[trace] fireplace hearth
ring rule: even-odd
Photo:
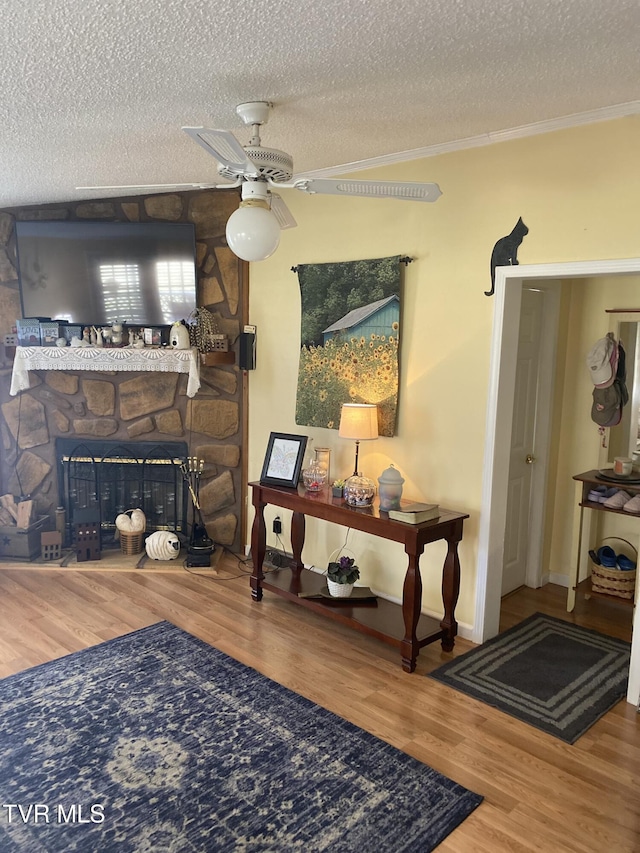
[[[65,545],[71,544],[74,519],[85,510],[99,511],[102,542],[108,544],[115,541],[115,518],[119,514],[135,508],[141,508],[147,517],[147,532],[158,530],[173,530],[179,535],[187,535],[187,520],[188,490],[180,468],[189,454],[186,442],[127,442],[57,438],[56,447],[59,493],[59,505],[65,512]]]

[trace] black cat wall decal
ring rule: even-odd
[[[483,293],[488,296],[494,295],[495,283],[495,270],[497,266],[512,265],[518,265],[517,254],[518,249],[523,239],[529,232],[528,228],[520,217],[510,234],[499,239],[496,243],[492,251],[491,258],[491,290]]]

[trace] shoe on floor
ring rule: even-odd
[[[603,502],[603,506],[610,509],[621,509],[631,500],[631,496],[623,490],[619,490],[614,494]]]
[[[625,504],[624,503],[623,509],[627,512],[640,514],[640,495],[635,495],[634,497]]]

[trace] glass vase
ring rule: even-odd
[[[314,492],[320,491],[327,484],[327,473],[325,469],[318,464],[314,458],[303,472],[303,482],[307,491]]]
[[[319,466],[325,469],[326,473],[326,482],[331,483],[330,468],[330,464],[331,452],[330,448],[318,447],[315,450],[315,460]]]
[[[355,475],[347,479],[344,489],[344,498],[348,505],[358,507],[367,507],[372,505],[376,490],[374,481],[361,475]]]

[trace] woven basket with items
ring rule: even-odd
[[[118,531],[122,553],[126,555],[133,555],[141,553],[143,549],[144,534],[146,526],[146,517],[141,509],[130,509],[118,515],[115,520],[115,524]]]
[[[634,560],[622,553],[617,553],[611,546],[605,545],[588,552],[594,564],[591,571],[591,587],[593,592],[630,600],[634,598],[637,567],[637,549],[626,540],[619,537],[606,537],[603,542],[614,540],[625,543],[634,552]]]

